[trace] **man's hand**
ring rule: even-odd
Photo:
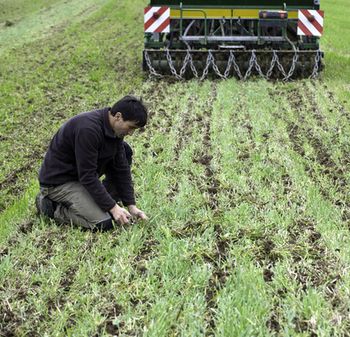
[[[113,218],[116,222],[122,225],[130,223],[129,222],[130,217],[131,219],[131,215],[128,211],[116,204],[113,208],[109,211]]]
[[[144,212],[139,209],[134,205],[129,205],[128,208],[129,211],[132,216],[142,220],[148,220],[148,218]]]

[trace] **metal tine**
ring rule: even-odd
[[[189,57],[190,67],[192,71],[193,75],[194,73],[195,78],[196,78],[200,77],[198,76],[198,72],[194,64],[192,56],[189,49],[187,50],[187,54]]]
[[[287,75],[283,80],[284,82],[285,80],[285,82],[289,80],[293,74],[295,70],[296,65],[299,57],[298,50],[295,50],[295,54],[294,54],[291,67]]]
[[[276,61],[278,68],[284,77],[284,78],[287,77],[287,74],[286,74],[284,69],[279,60],[279,59],[278,55],[276,51],[274,51],[274,52],[276,56]]]
[[[148,66],[150,73],[150,78],[153,74],[153,76],[162,78],[164,76],[160,74],[156,72],[156,71],[153,67],[150,60],[147,50],[145,50],[145,53],[144,53],[147,66]]]
[[[230,58],[232,55],[232,60],[234,68],[236,72],[240,79],[241,81],[243,78],[243,77],[239,68],[238,64],[237,64],[235,56],[233,51],[230,51]]]
[[[314,66],[313,71],[310,77],[312,79],[316,79],[318,77],[319,73],[319,62],[321,57],[321,53],[319,49],[316,53],[315,58],[315,62]]]
[[[254,64],[255,66],[256,60],[256,56],[254,50],[252,50],[252,54],[249,62],[249,66],[242,80],[244,80],[244,81],[248,78],[250,77]]]
[[[212,62],[213,57],[211,52],[210,51],[209,49],[207,60],[206,62],[206,66],[200,79],[202,82],[205,79],[208,74],[209,68]]]
[[[172,58],[171,57],[170,52],[168,48],[165,49],[166,55],[166,59],[167,57],[168,64],[170,68],[171,72],[177,79],[182,80],[183,78],[178,74],[177,73],[177,72],[173,64]]]
[[[252,54],[254,53],[255,68],[258,72],[261,77],[265,79],[268,79],[266,75],[262,72],[260,65],[258,64],[257,57],[255,53],[255,50],[252,50]]]
[[[273,50],[273,55],[270,67],[267,72],[266,74],[266,78],[267,80],[270,79],[274,68],[277,60],[277,55],[275,50]]]

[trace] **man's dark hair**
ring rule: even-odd
[[[146,126],[148,113],[147,109],[143,103],[142,99],[138,99],[137,97],[131,95],[127,95],[113,105],[110,111],[113,116],[118,112],[120,112],[124,121],[135,121],[137,126],[141,127]]]

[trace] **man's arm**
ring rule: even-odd
[[[125,147],[122,142],[121,142],[116,156],[113,161],[113,165],[109,168],[108,173],[116,190],[124,205],[127,206],[129,211],[132,216],[143,220],[147,220],[147,217],[145,213],[136,207],[133,184],[132,181],[131,168],[129,164],[128,160],[126,156]]]
[[[110,211],[115,207],[116,203],[99,180],[97,171],[98,151],[102,140],[99,137],[95,130],[91,129],[78,129],[75,138],[75,155],[78,174],[79,182],[85,187],[99,207],[106,212]]]
[[[118,144],[118,148],[115,156],[111,165],[107,168],[106,175],[116,191],[124,206],[135,205],[135,198],[133,185],[131,172],[131,168],[126,157],[125,149],[122,140]]]

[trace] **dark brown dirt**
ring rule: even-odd
[[[17,335],[16,332],[16,328],[22,324],[22,319],[18,314],[14,313],[9,303],[4,302],[6,301],[1,301],[0,306],[0,335],[3,336],[10,337],[14,337]]]
[[[19,289],[16,294],[16,298],[11,297],[7,299],[3,296],[4,297],[0,296],[0,336],[18,336],[19,334],[18,330],[24,323],[28,319],[33,316],[34,308],[26,308],[23,310],[14,309],[14,302],[17,301],[25,302],[26,294],[27,296],[26,290],[22,289]],[[33,327],[33,330],[26,332],[26,336],[36,337],[39,336]],[[45,318],[40,315],[35,318],[35,322],[40,322]],[[5,290],[0,287],[0,291]],[[19,288],[24,285],[18,285]]]
[[[281,177],[283,185],[283,194],[286,195],[290,193],[292,189],[293,185],[293,182],[291,177],[287,174],[283,174]]]
[[[154,257],[156,252],[156,247],[159,243],[159,242],[153,239],[148,240],[144,241],[143,245],[140,250],[138,254],[135,258],[135,261],[140,261],[149,260],[149,259]]]
[[[335,290],[337,281],[340,280],[340,272],[341,264],[337,257],[336,257],[329,252],[321,240],[322,238],[321,234],[315,229],[316,224],[313,219],[306,218],[302,218],[295,221],[288,229],[290,237],[289,242],[291,246],[292,256],[295,263],[294,272],[295,278],[304,291],[309,285],[316,287],[324,285],[331,285],[329,290]],[[308,259],[313,259],[311,263],[306,265],[301,262],[304,258],[304,254],[307,254]],[[305,248],[305,237],[305,235],[307,239]],[[299,247],[303,247],[301,251]]]
[[[94,336],[94,337],[98,337],[102,335],[103,331],[104,331],[113,336],[119,336],[121,332],[121,329],[125,326],[125,322],[121,322],[118,324],[114,323],[114,320],[124,312],[123,308],[119,304],[115,304],[104,313],[103,314],[106,318],[106,320],[98,327],[98,331]]]
[[[149,240],[145,240],[138,254],[135,258],[133,263],[133,267],[137,272],[141,274],[145,274],[147,272],[146,261],[148,261],[156,257],[157,255],[157,250],[156,248],[159,243],[159,242],[153,239],[147,239]]]
[[[59,289],[62,289],[62,294],[53,299],[49,299],[47,303],[48,311],[52,316],[56,310],[59,310],[64,307],[64,306],[66,302],[66,295],[70,290],[71,285],[73,284],[76,273],[78,268],[75,266],[70,266],[65,273],[61,279]]]
[[[175,199],[177,194],[178,194],[179,190],[179,185],[177,181],[172,185],[171,185],[168,193],[167,194],[167,199],[169,199],[171,201]]]
[[[174,159],[176,162],[179,158],[181,152],[188,142],[192,135],[192,131],[195,124],[196,126],[196,116],[193,112],[195,104],[196,104],[195,99],[194,97],[190,97],[189,101],[188,102],[188,107],[184,113],[182,113],[182,116],[181,123],[178,128],[179,133],[178,137],[178,141],[174,149],[175,154],[174,155]]]
[[[150,98],[147,104],[148,112],[148,121],[147,125],[146,130],[157,130],[165,133],[169,132],[173,125],[173,115],[178,108],[176,104],[173,108],[168,110],[164,108],[164,103],[169,95],[167,91],[168,86],[167,86],[161,81],[155,81],[157,82],[152,82],[152,86],[146,89],[142,93],[142,97],[150,97]]]
[[[203,153],[197,153],[193,159],[193,162],[204,166],[205,170],[205,185],[198,184],[200,191],[208,194],[209,198],[208,206],[214,211],[214,213],[218,211],[219,207],[218,206],[217,195],[219,191],[220,187],[220,183],[215,177],[215,173],[212,167],[211,162],[213,158],[212,153],[211,135],[210,126],[212,111],[212,103],[215,99],[216,95],[216,88],[214,84],[212,86],[212,91],[213,95],[210,101],[208,101],[203,118],[201,118],[201,125],[203,136],[203,147],[202,145]]]
[[[312,337],[316,337],[318,336],[311,325],[309,321],[305,320],[295,317],[293,321],[293,324],[294,322],[296,332],[300,333],[307,332],[308,332],[309,335],[308,336]]]
[[[292,144],[293,150],[297,153],[302,157],[306,156],[305,155],[305,151],[303,147],[303,138],[300,138],[300,134],[299,127],[297,124],[288,124],[287,129],[288,134]]]
[[[0,261],[7,256],[8,256],[9,252],[9,250],[6,246],[6,248],[2,248],[0,251]]]
[[[33,221],[27,221],[18,225],[18,231],[17,231],[7,240],[6,247],[2,248],[2,250],[0,250],[0,258],[8,255],[10,250],[17,245],[21,237],[17,234],[20,233],[24,233],[22,234],[27,235],[33,230],[34,226],[34,225]]]
[[[33,221],[28,221],[23,223],[18,227],[18,231],[24,234],[26,234],[30,233],[33,229],[34,225]]]
[[[188,221],[180,228],[172,229],[172,233],[174,237],[179,238],[190,238],[194,236],[201,235],[207,229],[208,225],[208,224],[200,222],[196,222]]]
[[[214,232],[216,236],[215,248],[214,252],[212,256],[205,256],[204,259],[206,259],[213,264],[214,269],[207,285],[205,295],[207,305],[206,316],[206,320],[209,328],[206,336],[212,336],[214,333],[216,325],[215,324],[215,313],[217,308],[217,304],[216,297],[218,292],[225,286],[227,279],[232,272],[235,267],[236,266],[228,264],[229,251],[230,243],[226,238],[223,238],[223,231],[219,224],[214,225]]]
[[[266,325],[269,329],[270,331],[275,332],[280,332],[281,328],[279,321],[278,315],[275,313],[273,313],[270,318],[266,323]]]
[[[312,93],[305,89],[306,95],[306,99],[296,90],[294,91],[290,91],[288,98],[288,100],[293,110],[298,112],[298,123],[299,125],[296,130],[295,134],[293,138],[295,139],[299,138],[300,139],[304,136],[312,146],[314,148],[316,156],[316,161],[326,168],[324,173],[330,173],[327,168],[333,171],[343,173],[341,168],[337,167],[336,163],[332,159],[327,147],[323,144],[321,139],[307,126],[305,122],[305,118],[302,114],[303,112],[303,108],[308,105],[308,102],[311,102],[311,112],[317,122],[317,125],[326,131],[329,131],[327,126],[324,124],[325,119],[322,115],[318,106],[314,98]]]
[[[287,292],[287,288],[277,289],[276,295],[272,298],[273,305],[273,309],[271,311],[271,315],[269,319],[267,320],[266,325],[270,330],[272,332],[276,332],[276,333],[280,332],[281,328],[280,315],[280,310],[282,305],[282,301],[286,296]]]

